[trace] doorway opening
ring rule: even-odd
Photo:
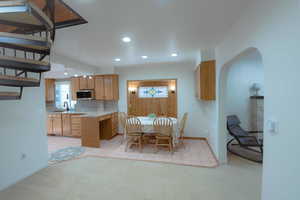
[[[240,54],[224,66],[221,71],[219,92],[220,96],[219,102],[220,132],[221,133],[219,143],[223,158],[220,158],[226,161],[228,157],[226,156],[234,154],[245,159],[257,162],[263,162],[263,146],[264,108],[264,73],[262,57],[259,51],[254,48],[250,48]],[[232,119],[234,119],[234,125],[238,126],[237,138],[228,127],[229,121],[233,122]],[[245,147],[243,142],[239,141],[238,137],[243,137],[243,134],[247,136],[252,141],[245,141]]]

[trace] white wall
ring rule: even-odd
[[[226,83],[225,96],[225,111],[226,115],[238,115],[242,123],[243,128],[247,130],[252,130],[251,123],[251,101],[249,97],[253,94],[250,89],[254,83],[258,83],[262,86],[262,90],[259,93],[259,95],[263,95],[263,86],[264,82],[262,61],[260,56],[257,51],[250,51],[240,57],[232,62],[227,68]]]
[[[51,71],[45,73],[45,78],[54,78],[59,79],[68,78],[73,76],[76,74],[80,76],[83,75],[104,74],[110,74],[114,73],[114,68],[110,66],[104,67],[94,66],[84,63],[81,62],[75,59],[64,56],[56,53],[57,52],[52,51],[51,54]],[[64,76],[64,72],[68,72],[68,76]]]
[[[204,102],[198,101],[195,95],[195,74],[194,69],[196,65],[194,62],[184,62],[180,63],[164,63],[158,64],[140,65],[129,67],[120,67],[116,68],[116,73],[120,74],[120,93],[119,110],[122,111],[127,112],[127,80],[138,80],[161,79],[178,79],[178,116],[181,118],[185,111],[189,113],[189,118],[187,122],[186,131],[186,136],[195,137],[209,137],[209,133],[211,130],[211,123],[213,123],[211,117],[210,102]]]
[[[265,123],[265,142],[263,180],[263,189],[262,200],[284,200],[282,199],[294,200],[299,199],[300,194],[299,185],[300,175],[299,171],[300,167],[300,161],[299,157],[300,153],[299,143],[300,139],[300,125],[299,121],[300,105],[299,107],[300,97],[299,86],[300,62],[299,58],[300,42],[299,38],[300,32],[300,4],[299,0],[291,0],[287,1],[277,0],[253,0],[248,2],[249,6],[244,12],[242,16],[225,38],[223,43],[218,46],[216,55],[218,63],[218,89],[222,88],[220,80],[221,69],[229,61],[242,52],[251,47],[257,48],[263,57],[263,61],[265,86],[265,120],[273,119],[279,121],[279,132],[271,135]],[[218,115],[219,123],[219,131],[214,134],[217,139],[215,142],[218,147],[220,159],[226,159],[226,154],[225,143],[226,139],[224,134],[225,124],[222,115]],[[218,108],[221,112],[224,109],[219,101]],[[218,100],[222,99],[222,96],[218,96]]]
[[[1,190],[25,177],[26,177],[47,166],[48,157],[47,146],[46,127],[45,129],[46,117],[45,113],[44,82],[40,88],[25,88],[23,94],[22,100],[18,101],[0,101],[0,112],[1,110],[0,119],[0,190]],[[7,89],[0,86],[0,91],[4,91]],[[23,153],[26,157],[22,159],[22,155]]]

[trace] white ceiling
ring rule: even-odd
[[[118,66],[156,62],[170,62],[194,59],[198,56],[200,49],[211,48],[221,41],[224,34],[241,14],[243,3],[247,0],[63,0],[85,18],[90,22],[88,24],[60,30],[57,33],[54,49],[56,53],[75,59],[88,64],[101,67]],[[121,40],[123,36],[131,36],[132,42],[124,44]],[[176,52],[180,55],[176,58],[169,56],[172,52]],[[148,60],[141,60],[142,55],[149,56]],[[120,58],[122,62],[116,63],[113,58]]]

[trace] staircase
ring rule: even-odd
[[[29,1],[27,0],[11,0],[9,1],[0,1],[0,85],[8,89],[10,87],[19,88],[19,92],[11,91],[0,92],[0,100],[16,100],[21,99],[24,87],[39,87],[42,73],[50,70],[50,56],[51,48],[55,35],[54,10],[54,0],[42,0],[46,1],[46,5],[42,10]]]

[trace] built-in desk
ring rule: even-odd
[[[112,113],[114,114],[109,114],[101,116],[82,116],[81,119],[81,131],[82,135],[81,140],[82,146],[98,148],[100,148],[100,141],[103,140],[108,140],[113,138],[117,133],[118,115],[117,113]]]

